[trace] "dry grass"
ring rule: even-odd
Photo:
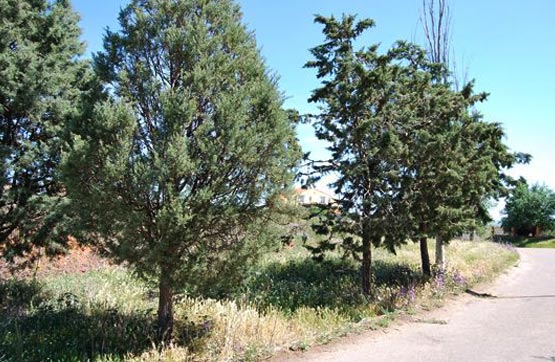
[[[0,322],[7,327],[0,335],[0,348],[9,360],[21,357],[29,362],[42,360],[54,352],[68,360],[80,360],[80,356],[87,355],[94,361],[256,361],[286,349],[305,349],[312,345],[324,343],[348,332],[385,326],[393,315],[422,307],[428,309],[441,304],[446,295],[459,292],[473,283],[491,279],[518,260],[518,255],[510,248],[487,242],[464,242],[454,241],[447,247],[448,273],[423,284],[417,281],[419,258],[418,245],[407,245],[394,256],[382,250],[376,250],[377,272],[380,277],[376,300],[369,301],[356,297],[357,272],[353,265],[338,260],[323,267],[310,261],[304,251],[296,249],[276,254],[263,262],[254,279],[248,279],[253,288],[236,294],[233,300],[218,300],[183,297],[177,298],[175,306],[175,328],[176,344],[161,350],[152,344],[153,337],[147,325],[155,320],[156,299],[151,287],[131,276],[124,268],[108,266],[99,271],[45,277],[36,295],[31,295],[22,317],[15,323],[7,308],[3,309]],[[72,350],[60,351],[61,345],[51,344],[53,349],[49,350],[45,344],[60,339],[50,324],[59,320],[44,318],[45,310],[57,312],[51,318],[67,317],[68,310],[73,313],[76,331],[85,341],[62,340],[75,346]],[[94,336],[98,343],[96,349],[87,349],[87,336]],[[32,345],[36,353],[22,353]],[[38,347],[46,349],[42,355],[36,351]],[[83,319],[91,320],[90,325],[83,323]],[[68,295],[74,305],[68,306]],[[71,336],[73,331],[69,329],[64,332]],[[401,277],[403,283],[393,283]]]
[[[326,308],[299,308],[291,315],[286,315],[278,309],[271,309],[261,313],[255,308],[247,304],[241,305],[231,301],[222,301],[185,299],[179,307],[179,320],[194,320],[198,323],[206,323],[205,316],[211,316],[212,329],[208,337],[200,348],[192,353],[189,349],[175,347],[165,350],[161,353],[150,351],[132,361],[149,361],[155,358],[162,361],[244,361],[257,360],[285,349],[306,349],[311,345],[325,343],[332,339],[350,332],[371,328],[386,327],[389,319],[378,315],[375,304],[371,303],[356,307],[364,318],[353,319],[343,311]],[[518,256],[514,251],[498,245],[487,242],[470,242],[454,241],[447,248],[447,269],[456,270],[471,284],[491,279],[518,260]],[[402,309],[421,307],[427,309],[440,306],[445,295],[463,290],[463,285],[457,291],[451,286],[444,286],[445,290],[438,290],[438,286],[431,282],[416,290],[416,298],[411,305],[401,303],[398,307]],[[409,265],[416,269],[419,264],[418,245],[407,245],[394,256],[381,249],[376,252],[376,259],[388,263],[397,263]],[[289,258],[301,258],[305,255],[297,250],[291,250]],[[289,260],[282,255],[278,256],[283,263]],[[433,241],[430,246],[431,251],[434,246]]]

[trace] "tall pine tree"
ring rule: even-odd
[[[428,235],[436,238],[436,264],[441,266],[444,261],[443,245],[451,238],[465,232],[474,232],[476,224],[483,223],[490,219],[485,205],[490,198],[497,198],[506,194],[514,181],[506,174],[506,170],[516,163],[524,163],[529,161],[530,155],[510,152],[504,142],[504,133],[500,124],[487,122],[475,111],[475,106],[488,98],[485,93],[473,94],[473,82],[466,82],[467,73],[458,74],[457,62],[452,59],[451,36],[451,8],[448,0],[422,0],[422,22],[429,61],[443,65],[444,71],[434,81],[442,84],[446,88],[439,94],[441,107],[437,107],[438,103],[429,101],[430,97],[421,97],[422,102],[418,107],[429,130],[423,129],[415,138],[428,140],[415,145],[414,156],[415,193],[413,211],[420,223],[416,234],[420,244],[423,273],[427,275],[431,274],[427,242]]]
[[[405,106],[410,84],[419,75],[418,64],[413,64],[418,52],[414,46],[400,42],[384,54],[379,54],[377,45],[359,50],[354,50],[354,44],[358,37],[374,23],[368,19],[357,22],[353,16],[345,16],[340,20],[318,16],[315,21],[324,26],[325,43],[312,49],[315,60],[308,62],[306,66],[317,70],[317,76],[322,82],[322,86],[313,91],[310,101],[322,104],[321,113],[313,119],[317,137],[329,143],[331,159],[316,168],[318,172],[337,174],[337,180],[334,184],[341,212],[340,222],[334,226],[339,228],[342,234],[348,234],[342,245],[362,253],[362,292],[368,296],[372,291],[372,246],[383,245],[393,252],[396,246],[405,242],[409,234],[406,191],[403,185],[405,171],[402,161],[408,157],[406,143],[410,124],[406,118],[411,116]]]
[[[406,185],[411,189],[409,196],[412,217],[416,222],[413,235],[421,244],[422,267],[424,274],[430,275],[430,266],[426,239],[433,236],[436,240],[436,265],[441,268],[444,263],[443,246],[453,238],[475,229],[477,223],[488,221],[488,215],[484,200],[503,196],[514,182],[505,172],[516,163],[527,162],[529,156],[523,154],[511,152],[504,142],[504,133],[500,124],[484,121],[480,114],[474,110],[476,103],[485,101],[487,94],[475,94],[471,83],[467,84],[460,92],[452,90],[451,85],[442,81],[433,84],[426,93],[415,99],[417,114],[412,140],[408,146],[411,151],[407,162],[410,178]]]
[[[107,32],[104,51],[95,56],[96,69],[112,96],[110,100],[97,105],[89,122],[77,128],[72,150],[65,160],[65,171],[70,196],[82,205],[84,226],[114,258],[127,262],[142,274],[159,280],[159,299],[158,318],[161,339],[167,341],[171,338],[173,319],[172,297],[176,288],[195,285],[215,274],[222,278],[233,271],[235,261],[244,261],[254,256],[263,244],[269,218],[279,210],[283,192],[290,184],[299,154],[294,128],[282,106],[282,99],[257,50],[254,38],[241,23],[241,12],[231,0],[135,0],[120,13],[120,32]]]
[[[65,127],[68,121],[77,117],[82,85],[81,81],[87,78],[88,64],[78,59],[85,48],[79,39],[78,15],[73,11],[68,0],[49,1],[45,0],[0,0],[0,155],[2,166],[0,177],[0,253],[11,261],[17,255],[28,255],[38,247],[52,245],[52,241],[64,242],[63,238],[57,236],[67,200],[58,176],[58,169],[63,143],[66,139]]]

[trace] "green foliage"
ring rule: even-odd
[[[284,108],[275,80],[269,75],[256,47],[254,38],[241,23],[241,12],[231,0],[135,0],[120,12],[120,32],[107,32],[103,51],[95,56],[95,70],[112,97],[97,104],[88,122],[75,128],[72,149],[65,157],[64,172],[69,196],[80,204],[83,236],[98,239],[106,252],[120,262],[127,262],[142,276],[155,278],[160,284],[159,320],[161,327],[171,334],[171,296],[175,288],[187,287],[191,293],[202,292],[202,286],[217,281],[238,281],[233,275],[242,270],[270,244],[277,241],[271,221],[287,208],[283,195],[290,186],[299,154],[293,123]]]
[[[130,284],[127,277],[110,272],[100,274],[68,276],[67,279],[61,278],[54,283],[33,281],[16,280],[0,283],[0,317],[3,327],[0,336],[0,347],[2,354],[11,361],[43,361],[47,358],[56,361],[96,360],[100,356],[122,356],[129,352],[141,351],[150,345],[155,325],[151,311],[128,308],[126,312],[122,312],[120,305],[111,303],[100,295],[107,292],[107,284],[114,287],[109,292],[117,296],[116,286],[121,284],[131,290],[136,290],[137,280]],[[137,299],[129,298],[126,303],[133,304]],[[129,297],[129,292],[124,294]]]
[[[543,231],[552,230],[555,226],[555,193],[545,185],[540,185],[536,184],[529,187],[526,183],[520,183],[507,199],[504,212],[506,216],[502,219],[502,225],[505,229],[509,230],[514,228],[517,234],[522,235],[535,234],[535,228],[538,227]]]
[[[322,112],[313,118],[317,137],[328,142],[331,158],[316,166],[315,170],[323,174],[332,173],[337,175],[337,181],[333,183],[338,199],[341,216],[334,220],[328,217],[324,221],[326,227],[318,232],[332,231],[335,224],[338,233],[344,235],[344,245],[354,254],[362,253],[363,272],[362,289],[367,295],[370,291],[371,245],[383,245],[391,251],[406,242],[409,235],[411,222],[407,195],[409,190],[404,184],[408,167],[402,161],[410,158],[410,150],[407,146],[407,139],[413,132],[411,119],[416,111],[411,106],[420,83],[429,84],[442,68],[426,62],[424,51],[413,45],[403,42],[398,43],[384,54],[379,54],[377,44],[355,51],[354,43],[359,35],[374,23],[368,19],[356,23],[354,16],[345,16],[340,20],[318,16],[315,21],[324,25],[325,43],[310,50],[316,60],[307,62],[306,66],[317,70],[317,77],[322,80],[322,86],[313,91],[310,101],[320,103]]]
[[[531,248],[555,248],[555,239],[552,237],[539,237],[528,238],[519,237],[515,238],[511,238],[507,239],[505,237],[504,241],[510,242],[512,244],[518,247]]]
[[[103,271],[52,277],[41,281],[12,280],[0,283],[0,322],[3,328],[0,334],[0,354],[9,360],[36,361],[52,360],[57,361],[124,361],[127,356],[139,354],[151,348],[156,339],[156,321],[151,288],[128,271],[122,268],[109,267]],[[198,339],[205,336],[207,332],[203,325],[183,320],[178,322],[178,329],[175,340],[183,345],[190,346]]]
[[[268,75],[251,34],[241,25],[239,8],[229,0],[200,1],[192,0],[174,1],[133,1],[120,15],[121,32],[107,32],[104,49],[95,59],[97,72],[114,93],[113,99],[97,105],[93,116],[83,129],[78,129],[72,152],[66,157],[66,173],[70,195],[81,202],[86,227],[100,236],[104,245],[116,259],[127,261],[144,275],[159,276],[163,266],[171,284],[200,284],[199,278],[236,258],[238,266],[258,253],[253,238],[269,230],[265,226],[271,213],[279,209],[279,196],[291,180],[291,172],[298,154],[293,126],[282,107],[282,101],[274,80]]]
[[[7,281],[2,281],[0,284],[0,309],[2,313],[11,314],[17,314],[22,310],[38,304],[43,300],[39,297],[42,291],[42,286],[36,281],[26,281],[15,279]]]
[[[5,248],[2,255],[11,261],[16,256],[30,252],[35,247],[47,246],[50,242],[63,243],[61,222],[67,202],[58,174],[61,152],[66,137],[65,126],[68,121],[78,117],[83,84],[88,77],[88,63],[78,59],[85,47],[79,40],[78,16],[72,9],[68,1],[26,0],[0,0],[0,87],[0,157],[2,165],[0,176],[0,249]],[[46,251],[56,250],[55,246]]]
[[[400,159],[406,157],[407,148],[402,145],[402,137],[406,129],[402,119],[398,115],[403,111],[396,106],[402,97],[401,78],[408,76],[409,69],[401,64],[416,50],[403,42],[385,54],[379,54],[375,45],[356,51],[353,44],[358,36],[374,23],[368,19],[356,23],[354,17],[346,16],[341,20],[318,16],[315,21],[324,25],[325,43],[310,50],[316,60],[307,62],[306,66],[317,70],[317,77],[322,80],[322,87],[314,90],[310,102],[322,103],[322,113],[314,117],[316,134],[319,139],[329,142],[332,158],[315,169],[323,174],[337,173],[338,179],[333,185],[337,194],[342,217],[350,220],[350,233],[378,245],[384,240],[387,247],[393,250],[395,246],[404,242],[403,229],[395,226],[401,225],[400,205],[403,195],[400,182]]]
[[[359,292],[360,274],[358,270],[352,262],[336,259],[327,260],[320,263],[310,259],[299,258],[287,261],[286,263],[274,262],[256,270],[250,276],[247,282],[246,298],[263,310],[273,307],[277,307],[287,313],[292,313],[301,307],[320,308],[335,308],[346,310],[353,306],[362,304],[366,301]]]
[[[505,235],[503,236],[496,236],[494,241],[501,244],[508,248],[516,249],[514,248],[555,248],[555,238],[552,236],[509,236]]]
[[[323,261],[326,253],[336,251],[342,252],[344,258],[350,256],[356,259],[362,251],[360,241],[351,235],[352,222],[349,218],[342,215],[337,207],[326,205],[316,205],[311,207],[310,213],[306,216],[307,222],[312,230],[318,237],[318,241],[315,246],[305,240],[304,247],[311,252],[314,260],[319,261]]]
[[[406,42],[398,42],[386,53],[380,54],[376,45],[354,51],[353,43],[362,32],[373,24],[369,19],[356,23],[353,16],[344,16],[341,22],[333,18],[316,17],[316,22],[324,24],[325,43],[311,50],[315,60],[308,62],[307,66],[318,70],[317,77],[322,80],[322,87],[315,90],[309,101],[322,103],[322,113],[313,117],[317,136],[330,144],[331,159],[316,163],[315,170],[323,174],[332,173],[339,178],[333,185],[339,198],[341,217],[320,216],[319,233],[344,237],[343,244],[356,253],[362,252],[364,266],[369,264],[370,244],[386,246],[392,252],[409,238],[415,240],[431,236],[445,242],[465,232],[474,230],[489,219],[484,201],[505,195],[514,182],[504,171],[516,163],[528,161],[530,156],[511,152],[503,141],[504,134],[500,124],[487,122],[474,109],[476,104],[485,100],[486,94],[474,94],[472,81],[456,92],[444,79],[449,79],[445,65],[430,63],[423,49]],[[327,240],[313,250],[319,258],[322,253],[335,247]]]
[[[472,111],[472,107],[478,102],[485,100],[485,95],[481,94],[473,95],[472,83],[460,92],[455,92],[449,89],[448,85],[437,85],[429,90],[433,93],[423,93],[415,109],[422,114],[421,118],[417,118],[413,135],[409,145],[411,152],[408,160],[409,172],[406,186],[413,190],[409,195],[412,215],[415,221],[415,240],[419,236],[437,237],[447,241],[467,231],[475,230],[478,224],[489,220],[484,201],[489,198],[496,198],[505,194],[512,181],[504,172],[520,159],[520,155],[511,153],[503,141],[504,134],[500,125],[483,121],[480,115]]]

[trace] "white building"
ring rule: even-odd
[[[300,188],[295,189],[296,199],[298,203],[304,205],[319,204],[326,205],[331,203],[335,203],[335,198],[330,194],[326,192],[313,188],[304,189]]]

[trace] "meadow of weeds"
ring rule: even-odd
[[[368,300],[359,293],[359,272],[355,263],[333,256],[320,263],[312,260],[309,254],[300,247],[286,249],[267,256],[247,277],[243,285],[219,291],[221,298],[215,299],[188,296],[185,292],[175,298],[175,337],[173,346],[155,346],[157,294],[155,286],[138,279],[125,267],[104,265],[96,270],[40,275],[35,279],[12,279],[0,283],[0,361],[255,361],[286,349],[304,349],[351,332],[386,326],[392,317],[400,313],[439,306],[446,296],[463,291],[474,283],[490,280],[519,259],[514,249],[490,242],[468,242],[454,241],[447,247],[448,267],[445,273],[438,273],[430,280],[423,279],[419,271],[418,245],[406,245],[394,256],[383,250],[376,250],[375,269],[376,295]]]

